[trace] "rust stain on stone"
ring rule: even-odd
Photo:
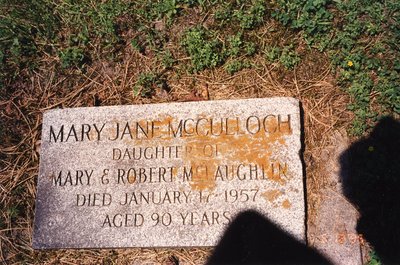
[[[94,130],[90,130],[89,133],[90,140],[91,139],[96,139],[97,138],[97,134]]]
[[[251,123],[247,120],[238,117],[232,118],[213,118],[203,113],[193,119],[179,120],[169,115],[161,115],[155,120],[153,120],[153,131],[152,140],[161,145],[165,145],[174,143],[182,146],[183,152],[182,158],[183,166],[188,166],[192,173],[190,183],[191,188],[195,190],[213,190],[216,186],[215,175],[219,165],[257,165],[257,170],[262,171],[266,178],[281,185],[285,185],[288,171],[287,164],[280,164],[279,161],[271,161],[271,156],[278,147],[286,144],[284,136],[292,133],[290,126],[286,123],[279,123],[277,116],[272,116],[260,123],[261,118],[253,116]],[[135,145],[139,142],[136,138],[128,141]],[[143,124],[148,121],[140,120],[136,123]],[[173,173],[174,177],[178,174],[176,169]],[[109,133],[115,133],[113,130]]]
[[[287,209],[291,208],[292,205],[288,199],[285,199],[282,203],[283,208]]]
[[[48,179],[52,180],[55,179],[55,175],[53,171],[49,176],[48,174]]]
[[[216,129],[219,131],[220,136],[210,135],[200,135],[186,140],[186,145],[192,147],[192,150],[198,150],[205,146],[215,146],[215,155],[202,153],[203,155],[197,153],[189,154],[185,159],[192,165],[206,165],[207,169],[194,176],[191,184],[192,188],[197,190],[212,189],[215,187],[215,177],[213,174],[217,169],[218,165],[222,164],[226,161],[231,161],[231,163],[253,163],[260,167],[265,167],[265,172],[269,179],[283,185],[287,182],[280,173],[287,174],[287,165],[283,168],[283,172],[275,173],[270,163],[270,157],[272,153],[273,147],[276,143],[281,145],[285,143],[283,136],[292,132],[288,128],[282,132],[278,129],[278,125],[276,119],[271,119],[266,122],[266,131],[258,130],[257,125],[249,126],[249,131],[256,132],[252,134],[240,132],[240,124],[234,120],[228,120],[225,129],[225,133],[223,133],[222,122],[220,127]],[[212,128],[203,127],[201,130],[212,134]],[[229,135],[229,129],[236,130],[237,134]]]
[[[263,193],[262,194],[262,195],[268,202],[273,203],[282,195],[282,192],[278,190],[268,190]]]
[[[177,167],[173,167],[172,170],[172,177],[175,179],[178,173],[178,168]]]

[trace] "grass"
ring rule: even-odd
[[[280,22],[296,30],[302,31],[306,40],[310,46],[326,52],[330,55],[333,69],[337,74],[338,84],[349,93],[353,100],[349,107],[355,114],[355,118],[351,132],[355,135],[361,135],[371,128],[379,118],[385,115],[400,115],[400,91],[399,52],[398,45],[400,34],[399,22],[400,10],[400,5],[398,1],[377,1],[372,4],[368,1],[356,0],[342,2],[325,0],[315,1],[292,1],[288,3],[278,0],[278,10],[273,14]]]
[[[54,7],[51,3],[39,0],[34,2],[24,0],[20,1],[10,1],[0,0],[0,13],[5,15],[0,15],[0,89],[6,89],[6,84],[16,77],[25,69],[31,69],[37,66],[38,53],[42,52],[49,48],[47,45],[41,45],[42,43],[51,41],[55,38],[58,19],[51,14]]]
[[[368,263],[368,265],[380,265],[382,264],[379,258],[375,252],[373,251],[372,250],[369,254],[370,259]]]
[[[129,255],[122,251],[95,250],[34,252],[30,247],[35,191],[35,181],[38,165],[41,115],[46,108],[148,103],[155,102],[277,96],[291,96],[301,99],[305,113],[306,147],[305,152],[310,218],[314,215],[312,205],[318,201],[317,192],[323,185],[318,169],[319,154],[329,142],[329,135],[334,129],[345,128],[354,135],[366,134],[383,115],[392,115],[398,118],[400,113],[400,57],[398,45],[400,36],[400,4],[394,0],[371,2],[365,0],[333,1],[329,0],[285,1],[204,0],[112,1],[37,0],[33,2],[24,0],[0,0],[0,139],[0,208],[0,238],[2,242],[1,261],[12,263],[25,262],[29,264],[58,262],[64,260],[74,263],[126,262],[136,260],[151,260],[155,262],[169,262],[172,256],[182,261],[202,263],[209,253],[209,249],[173,250],[168,249],[144,250],[131,250]]]
[[[249,62],[258,54],[265,53],[265,58],[268,63],[277,63],[288,69],[294,69],[302,57],[295,51],[296,43],[289,43],[284,45],[268,44],[260,37],[258,29],[273,19],[296,32],[300,32],[309,49],[316,49],[328,53],[332,64],[332,71],[336,73],[337,83],[353,98],[349,108],[356,115],[350,132],[355,135],[361,135],[370,129],[382,115],[400,115],[400,84],[399,77],[400,65],[398,44],[399,40],[399,4],[395,0],[374,3],[370,6],[366,0],[356,0],[340,2],[328,0],[289,1],[278,1],[269,3],[264,1],[174,0],[125,2],[118,0],[104,2],[64,0],[56,4],[46,0],[37,1],[32,6],[27,2],[3,0],[3,9],[8,15],[1,17],[1,33],[0,56],[3,88],[24,70],[31,70],[37,66],[39,58],[44,54],[57,55],[62,68],[82,68],[99,58],[114,61],[121,60],[121,50],[128,40],[135,49],[143,53],[156,53],[162,60],[162,64],[167,68],[174,66],[184,71],[197,72],[222,66],[228,73],[233,74],[243,69],[255,66]],[[190,66],[185,60],[178,64],[173,60],[174,54],[167,47],[172,37],[172,31],[179,23],[179,19],[190,13],[212,19],[206,28],[201,21],[188,27],[177,41],[176,53],[186,53],[190,58]],[[155,23],[161,24],[161,28],[156,28]],[[147,96],[152,93],[145,93],[141,96]]]

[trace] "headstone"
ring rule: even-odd
[[[230,100],[104,107],[61,109],[46,111],[43,120],[41,152],[34,227],[33,247],[37,249],[56,248],[86,248],[215,246],[226,228],[239,212],[251,209],[257,211],[300,240],[305,240],[305,214],[300,136],[301,126],[298,100],[291,98],[267,98],[263,99]]]

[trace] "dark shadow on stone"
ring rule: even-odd
[[[302,102],[300,100],[299,104],[300,108],[300,120],[301,128],[300,133],[301,131],[300,138],[301,145],[300,154],[300,158],[302,166],[303,178],[303,191],[305,202],[307,202],[307,194],[306,169],[306,165],[304,156],[305,150],[305,136],[304,123],[304,111]],[[305,218],[304,222],[306,229],[305,233],[307,236],[308,232],[308,227],[307,223],[308,217],[308,203],[305,203]],[[306,238],[306,242],[304,243],[308,244],[308,238]]]
[[[331,264],[319,254],[298,241],[293,237],[289,235],[274,224],[255,211],[246,211],[237,216],[230,225],[208,261],[207,265],[216,264]]]
[[[357,225],[357,232],[363,235],[366,240],[370,243],[384,264],[400,264],[400,123],[392,118],[387,117],[381,120],[374,129],[370,135],[353,144],[342,154],[340,159],[341,167],[341,177],[344,195],[359,209],[361,215]]]

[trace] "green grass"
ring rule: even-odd
[[[140,75],[136,84],[134,88],[133,89],[136,96],[140,95],[140,96],[144,97],[148,97],[152,94],[153,90],[153,87],[157,86],[159,84],[159,80],[156,74],[151,72],[149,73],[145,73]]]
[[[106,58],[113,58],[115,53],[120,49],[123,44],[120,33],[126,25],[124,20],[120,19],[128,14],[130,5],[118,0],[104,1],[100,1],[84,0],[80,1],[70,0],[64,0],[56,7],[55,12],[59,16],[64,28],[70,29],[59,35],[58,42],[60,45],[58,52],[62,66],[65,68],[76,66],[81,67],[86,63],[90,63],[94,56],[103,56]],[[91,50],[95,50],[98,54],[92,54]]]
[[[53,15],[54,6],[50,1],[44,0],[31,1],[25,0],[0,0],[0,89],[6,89],[5,84],[9,81],[20,75],[20,72],[24,69],[32,69],[37,65],[37,61],[41,54],[49,50],[52,42],[56,35],[58,26],[58,18]]]
[[[293,69],[301,60],[301,59],[298,53],[294,50],[294,46],[292,45],[287,45],[289,46],[277,47],[266,47],[265,52],[265,57],[268,61],[272,63],[274,62],[278,62],[287,69]]]
[[[370,258],[370,262],[369,260],[368,265],[382,265],[382,264],[379,257],[377,255],[374,251],[371,251],[369,254]]]
[[[223,43],[217,39],[215,33],[208,31],[202,27],[197,27],[191,29],[187,31],[182,41],[182,45],[185,49],[188,54],[191,58],[193,70],[198,72],[207,68],[213,68],[221,64],[225,60],[225,56],[223,51]]]
[[[57,1],[39,0],[33,2],[25,0],[0,0],[0,9],[4,15],[0,16],[0,88],[4,92],[15,79],[27,77],[32,70],[39,65],[44,55],[59,57],[59,67],[66,70],[77,68],[83,69],[97,59],[115,61],[123,59],[123,50],[127,42],[139,53],[154,53],[161,67],[154,67],[150,73],[139,76],[134,91],[144,97],[151,95],[154,85],[165,82],[159,80],[167,70],[196,72],[221,67],[231,74],[253,66],[252,59],[261,54],[269,64],[277,64],[288,70],[295,69],[303,57],[296,52],[297,42],[284,39],[266,43],[263,38],[260,29],[271,21],[276,21],[293,32],[299,32],[310,48],[329,53],[333,71],[337,77],[337,83],[352,97],[352,103],[348,108],[354,112],[355,117],[351,131],[354,135],[360,135],[369,130],[382,115],[400,115],[400,24],[400,2],[396,0],[379,1],[355,0],[344,1],[324,0],[288,1],[280,0],[268,2],[257,0],[246,1],[242,0],[167,0],[149,1],[141,0],[129,2],[120,0],[101,1],[85,0],[61,0]],[[205,26],[200,19],[179,36],[175,36],[172,30],[184,15],[191,17],[210,18],[212,22]],[[186,61],[176,61],[176,52],[185,53],[190,59]],[[180,38],[173,50],[169,48],[170,39]],[[160,29],[154,26],[156,22],[163,25]],[[133,31],[133,35],[126,34]]]
[[[355,114],[352,130],[353,135],[360,135],[372,127],[381,116],[393,114],[400,115],[400,69],[399,65],[400,51],[398,44],[400,40],[400,2],[395,0],[370,2],[365,0],[335,1],[322,0],[310,0],[306,1],[278,1],[276,10],[273,16],[284,25],[303,32],[304,37],[308,44],[312,47],[329,53],[334,70],[338,76],[338,84],[346,90],[354,101],[349,107]]]

